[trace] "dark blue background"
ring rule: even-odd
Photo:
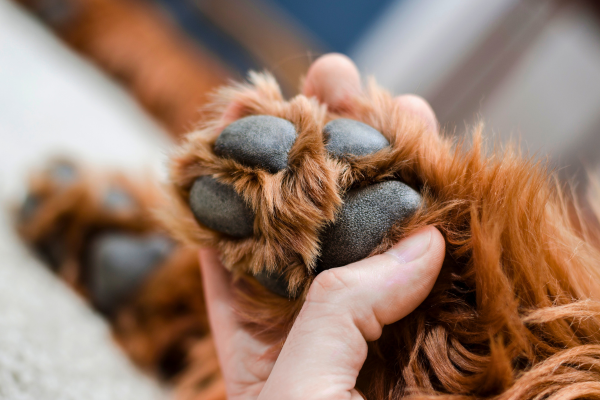
[[[269,4],[280,8],[289,14],[295,21],[318,39],[325,47],[325,51],[348,53],[352,47],[385,10],[392,0],[268,0],[264,2],[257,2],[258,5]],[[235,40],[219,29],[194,6],[193,2],[202,0],[153,0],[191,37],[196,40],[241,74],[245,74],[246,70],[264,67]]]

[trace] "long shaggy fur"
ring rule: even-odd
[[[542,164],[524,159],[512,148],[486,151],[479,126],[473,132],[472,141],[457,144],[428,130],[413,117],[403,114],[389,94],[372,83],[364,94],[351,99],[334,114],[315,100],[300,95],[286,102],[271,76],[254,74],[250,84],[221,89],[213,105],[211,117],[196,132],[189,134],[172,163],[173,203],[164,210],[163,218],[175,236],[195,245],[216,246],[221,252],[224,265],[237,276],[238,310],[250,328],[278,346],[282,344],[315,274],[315,262],[319,252],[319,234],[342,204],[341,196],[348,188],[397,177],[422,192],[426,205],[408,221],[393,228],[373,254],[385,251],[392,243],[425,225],[437,226],[446,240],[447,252],[442,271],[430,295],[421,306],[403,320],[384,328],[382,338],[369,344],[369,355],[356,384],[368,399],[431,398],[466,399],[555,399],[600,398],[600,253],[594,243],[596,223],[578,219],[574,203]],[[235,119],[254,114],[266,114],[288,119],[298,127],[298,138],[290,153],[290,168],[271,174],[216,157],[211,149],[222,128]],[[200,175],[209,175],[234,186],[257,214],[254,237],[234,240],[200,225],[194,218],[187,204],[190,185]],[[375,127],[390,141],[391,147],[368,156],[336,160],[327,156],[323,145],[322,128],[331,118],[350,117]],[[268,292],[250,276],[263,269],[281,271],[289,280],[290,288],[301,295],[292,302]]]

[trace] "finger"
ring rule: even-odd
[[[303,90],[303,94],[309,97],[315,96],[320,102],[328,104],[329,108],[333,110],[344,108],[344,105],[348,98],[360,93],[361,89],[360,75],[356,66],[347,56],[335,53],[331,53],[320,57],[312,64],[307,73],[304,83]]]
[[[344,267],[332,269],[321,273],[312,284],[306,301],[290,332],[273,370],[261,394],[261,399],[294,398],[295,393],[318,393],[325,398],[345,398],[358,395],[353,391],[359,371],[367,356],[367,341],[376,340],[381,334],[383,325],[393,323],[413,311],[429,294],[441,269],[445,248],[444,240],[437,229],[428,227],[399,243],[387,252]]]
[[[437,119],[433,110],[426,100],[419,96],[408,94],[399,96],[394,99],[401,112],[414,115],[421,119],[426,126],[431,130],[437,132],[439,129],[439,125]]]
[[[200,264],[202,275],[203,286],[207,309],[210,325],[213,331],[213,336],[217,352],[221,365],[225,365],[228,355],[229,346],[238,327],[235,314],[231,306],[232,302],[232,294],[230,273],[222,266],[218,253],[215,249],[204,248],[199,251]]]
[[[218,253],[212,249],[202,249],[199,254],[207,308],[211,331],[224,381],[229,398],[255,398],[258,394],[269,374],[275,361],[272,356],[267,355],[267,351],[271,348],[271,344],[261,342],[239,324],[236,313],[232,306],[234,304],[230,273],[221,264]]]

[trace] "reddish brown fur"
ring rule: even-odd
[[[165,376],[165,360],[184,363],[184,371],[177,376],[168,378],[176,383],[182,393],[190,393],[191,381],[203,383],[202,389],[213,393],[224,393],[220,387],[218,366],[210,337],[196,250],[185,246],[178,246],[155,271],[150,274],[142,285],[118,310],[110,319],[115,339],[138,366],[155,376]],[[52,178],[51,169],[40,171],[31,175],[28,195],[41,199],[40,204],[32,215],[17,220],[17,229],[24,240],[34,249],[39,249],[41,244],[51,239],[60,243],[61,252],[58,265],[54,265],[55,272],[83,297],[89,300],[86,279],[86,266],[83,254],[96,233],[103,231],[111,231],[146,234],[152,232],[165,232],[151,214],[163,203],[164,199],[159,187],[150,181],[136,182],[119,173],[101,173],[78,167],[74,180],[62,183]],[[108,209],[102,205],[108,187],[120,187],[136,202],[132,207],[121,209]]]
[[[286,103],[273,79],[267,75],[251,75],[252,83],[221,90],[212,109],[212,118],[190,136],[173,160],[172,177],[174,184],[173,204],[165,211],[165,221],[176,236],[192,244],[218,247],[225,266],[237,275],[238,309],[250,327],[274,343],[282,344],[314,275],[319,233],[334,216],[341,203],[340,193],[352,186],[396,177],[419,189],[425,198],[425,205],[411,220],[393,228],[374,253],[382,252],[394,242],[425,225],[435,225],[445,237],[448,255],[432,293],[419,308],[401,321],[385,328],[380,339],[370,344],[369,355],[356,384],[369,399],[428,398],[559,399],[600,398],[600,253],[593,243],[592,223],[569,218],[569,200],[543,165],[525,160],[513,148],[485,152],[480,126],[474,130],[472,143],[455,145],[448,139],[434,134],[398,108],[389,94],[372,83],[366,93],[348,101],[346,107],[334,114],[313,99],[298,96]],[[299,137],[290,154],[290,168],[273,175],[216,157],[211,148],[221,129],[233,120],[250,114],[266,114],[286,118],[298,126]],[[233,240],[197,224],[187,205],[188,191],[196,176],[211,175],[235,187],[257,213],[254,238]],[[362,121],[383,132],[392,146],[368,157],[337,161],[327,156],[322,141],[322,127],[328,120],[342,116]],[[302,294],[296,302],[282,299],[263,288],[249,275],[263,268],[284,270],[292,288]]]
[[[119,309],[112,322],[115,337],[129,356],[141,367],[158,375],[170,372],[164,370],[167,366],[163,366],[165,358],[172,357],[170,353],[184,357],[181,361],[187,363],[187,356],[198,342],[209,334],[209,329],[197,259],[197,252],[190,248],[180,247],[160,267],[149,276],[144,284],[131,299]]]

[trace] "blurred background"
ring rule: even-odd
[[[600,171],[600,2],[579,0],[109,0],[0,0],[0,234],[0,393],[0,398],[139,398],[139,386],[150,385],[141,378],[130,378],[124,366],[115,367],[108,337],[83,307],[68,308],[77,301],[49,275],[43,275],[15,237],[5,205],[25,197],[27,173],[55,155],[65,155],[95,167],[117,168],[131,173],[146,171],[164,177],[166,153],[182,134],[192,130],[211,91],[229,81],[244,79],[249,69],[272,71],[287,96],[294,95],[312,60],[327,52],[341,52],[351,57],[365,76],[371,76],[395,94],[415,93],[430,101],[446,134],[460,138],[478,121],[484,121],[491,142],[515,140],[532,156],[546,160],[580,191],[585,190],[585,173]],[[64,380],[77,381],[82,392],[64,397],[59,394]],[[103,360],[93,358],[99,354],[109,354]],[[115,383],[116,376],[123,377],[121,386]],[[132,396],[114,396],[115,390]],[[7,395],[12,387],[18,395]],[[101,391],[109,386],[113,393]]]
[[[547,155],[563,176],[581,178],[586,169],[595,168],[600,139],[600,8],[596,1],[556,0],[326,0],[0,0],[0,131],[3,147],[12,140],[14,148],[24,146],[15,136],[27,137],[30,147],[33,131],[59,130],[64,137],[71,131],[81,140],[87,130],[93,130],[99,147],[130,152],[127,144],[116,146],[105,132],[115,130],[125,143],[140,132],[169,132],[174,137],[192,129],[209,91],[231,79],[242,80],[249,69],[268,70],[275,74],[287,96],[296,93],[300,78],[314,59],[325,52],[341,52],[353,58],[364,75],[372,76],[395,94],[416,93],[428,99],[447,134],[462,136],[475,121],[484,120],[489,136],[503,141],[513,138],[521,141],[522,147],[539,158]],[[95,103],[102,103],[107,110],[99,110]],[[54,143],[49,138],[42,147]]]

